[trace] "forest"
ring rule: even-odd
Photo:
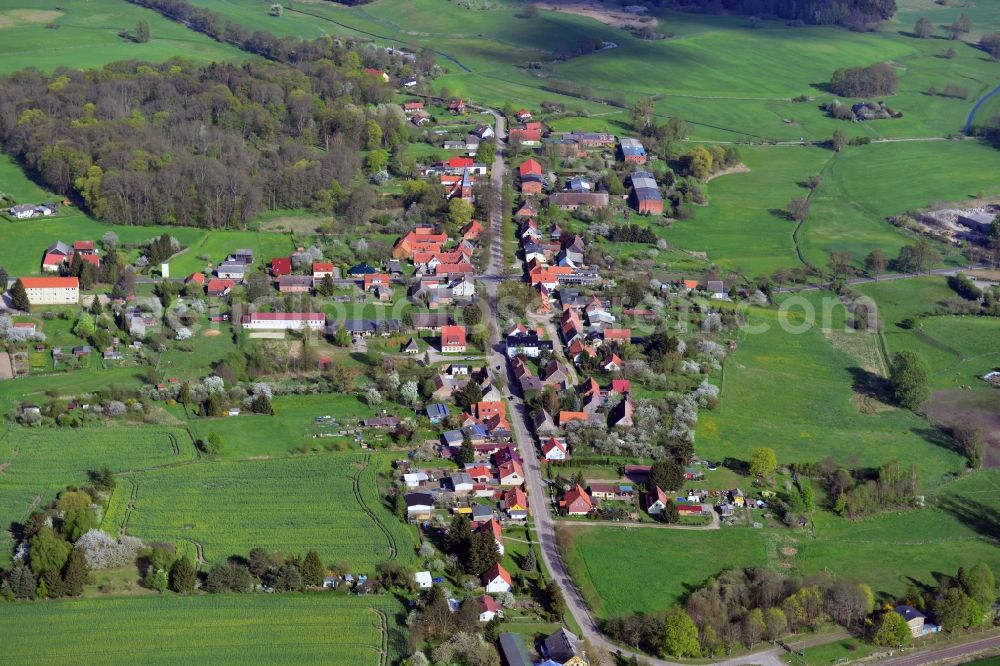
[[[90,71],[59,70],[50,76],[28,69],[0,80],[0,140],[5,151],[17,158],[32,175],[53,191],[76,200],[97,218],[130,225],[167,224],[213,228],[242,227],[260,211],[287,208],[324,207],[329,210],[346,204],[360,163],[359,148],[392,148],[406,141],[405,116],[388,102],[392,89],[382,78],[363,71],[378,64],[393,74],[413,64],[387,57],[384,51],[350,41],[320,39],[313,42],[299,42],[294,64],[259,59],[240,64],[195,65],[177,58],[161,65],[128,60]]]
[[[709,12],[728,11],[750,16],[773,17],[810,24],[823,25],[841,25],[859,27],[891,18],[896,13],[896,0],[668,0],[659,4],[663,6],[698,6]]]

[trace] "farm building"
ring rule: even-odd
[[[257,330],[301,330],[307,327],[312,330],[321,330],[325,323],[325,315],[321,313],[261,313],[246,314],[241,321],[243,328]]]
[[[638,139],[630,138],[622,138],[620,141],[620,147],[623,159],[626,163],[641,164],[645,164],[647,160],[646,152],[643,145]]]
[[[207,281],[206,292],[209,297],[219,297],[227,295],[236,284],[235,280],[220,278],[212,278]]]
[[[540,194],[543,190],[543,178],[541,165],[535,159],[529,159],[519,165],[520,187],[521,193],[525,195]]]
[[[592,208],[597,209],[607,207],[609,202],[609,195],[605,192],[558,192],[549,195],[548,200],[548,205],[560,208],[561,210],[572,211],[582,208]]]
[[[272,258],[271,263],[271,274],[276,278],[287,275],[292,273],[291,257],[280,257],[278,258]]]
[[[638,171],[631,175],[633,201],[639,214],[663,214],[663,200],[652,173],[644,171]]]
[[[310,276],[286,275],[278,276],[277,283],[277,288],[280,293],[309,293],[313,286],[313,278]]]

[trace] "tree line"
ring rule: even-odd
[[[699,7],[706,11],[717,12],[726,11],[744,15],[762,17],[774,17],[808,24],[825,25],[840,25],[860,27],[890,19],[896,13],[896,0],[658,0],[653,4],[663,7]]]
[[[763,640],[774,641],[788,634],[815,629],[828,622],[833,622],[886,648],[906,647],[912,639],[909,627],[891,602],[879,607],[872,589],[866,584],[827,574],[797,579],[768,569],[752,567],[725,571],[688,595],[682,606],[675,606],[662,613],[626,615],[606,621],[602,628],[609,636],[630,646],[650,653],[682,657],[711,657],[743,647],[751,650]],[[946,632],[989,626],[997,593],[996,579],[988,565],[979,563],[967,570],[960,568],[955,576],[941,574],[936,588],[911,586],[900,601],[929,613]]]

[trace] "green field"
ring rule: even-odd
[[[399,659],[406,644],[400,633],[402,607],[391,597],[345,597],[331,594],[289,595],[218,595],[181,598],[175,596],[95,599],[25,604],[6,604],[0,607],[0,624],[6,627],[4,647],[9,659],[26,662],[43,663],[98,660],[110,664],[164,664],[175,663],[238,664],[257,663],[280,664],[323,663],[347,666],[383,666]]]
[[[780,463],[818,461],[829,455],[842,464],[877,466],[893,458],[918,464],[925,484],[934,485],[945,472],[961,467],[961,460],[954,452],[939,445],[924,420],[909,412],[880,403],[865,411],[866,404],[853,388],[856,378],[879,358],[874,337],[843,332],[843,308],[828,300],[833,315],[823,323],[823,295],[813,294],[805,301],[817,314],[818,324],[806,327],[799,334],[783,331],[777,310],[754,310],[750,317],[751,330],[742,338],[738,350],[726,360],[719,408],[699,415],[696,446],[699,455],[712,459],[733,458],[747,461],[753,448],[766,445],[774,449]],[[787,321],[794,327],[803,324],[803,308],[789,308]],[[752,332],[755,326],[767,326],[767,332]],[[840,330],[838,334],[824,333],[823,328]]]
[[[945,278],[929,277],[915,280],[883,282],[859,286],[858,291],[873,299],[879,307],[880,316],[884,324],[884,338],[889,354],[904,350],[916,351],[930,367],[932,386],[937,389],[956,388],[967,385],[989,392],[989,387],[978,378],[1000,365],[1000,320],[993,318],[946,316],[923,317],[939,303],[955,297],[955,293],[948,287]],[[908,330],[899,325],[902,320],[914,317],[916,325]]]
[[[815,512],[815,537],[797,530],[754,529],[739,527],[696,533],[665,529],[573,528],[574,540],[567,562],[586,599],[599,617],[605,618],[631,612],[656,612],[683,599],[686,593],[712,575],[732,566],[765,566],[798,576],[827,572],[870,584],[882,600],[903,593],[910,584],[936,585],[936,577],[984,560],[996,570],[1000,565],[1000,551],[993,541],[1000,495],[1000,472],[989,470],[950,483],[929,496],[928,508],[851,523],[826,512]]]
[[[24,519],[31,510],[54,499],[57,492],[69,485],[87,483],[89,471],[95,471],[106,465],[117,472],[164,465],[191,462],[195,457],[195,450],[186,432],[180,429],[151,427],[137,428],[89,428],[77,430],[36,429],[32,431],[9,426],[0,442],[0,466],[3,470],[0,486],[0,525],[9,526]],[[7,531],[0,540],[0,562],[10,557]]]
[[[154,61],[164,61],[177,56],[196,61],[240,60],[247,56],[241,51],[192,31],[147,9],[114,0],[92,0],[70,3],[54,3],[43,0],[11,0],[0,11],[0,75],[30,67],[49,72],[60,67],[80,68],[99,67],[111,62],[132,59]],[[149,23],[151,37],[149,42],[140,44],[122,39],[117,33],[122,29],[133,30],[139,20]]]
[[[128,533],[146,539],[200,544],[205,560],[217,563],[232,555],[244,555],[255,546],[291,554],[316,549],[328,564],[343,562],[371,573],[377,563],[394,558],[405,563],[414,558],[414,540],[410,530],[385,507],[375,484],[376,462],[365,456],[346,454],[325,454],[294,458],[209,463],[130,475],[126,481],[137,486],[133,509],[124,526]]]

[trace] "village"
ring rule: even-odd
[[[424,610],[443,603],[454,617],[474,615],[509,666],[588,666],[587,633],[563,620],[566,602],[555,563],[534,554],[544,538],[589,525],[696,531],[778,528],[807,532],[812,526],[802,510],[787,507],[772,484],[737,460],[706,460],[695,453],[693,437],[699,410],[715,409],[720,391],[712,376],[739,346],[737,302],[767,306],[770,294],[717,269],[660,272],[655,279],[607,254],[611,241],[667,249],[652,229],[680,215],[681,205],[701,196],[637,138],[596,132],[552,131],[527,108],[492,113],[457,98],[408,97],[399,105],[414,130],[427,132],[426,161],[416,164],[417,180],[447,202],[447,219],[411,224],[378,256],[325,255],[324,239],[312,238],[279,257],[237,245],[203,259],[203,269],[174,277],[172,263],[188,249],[166,236],[129,248],[127,256],[105,239],[46,238],[37,274],[9,278],[3,335],[15,348],[0,355],[0,378],[123,367],[144,368],[145,386],[128,399],[141,404],[183,405],[186,418],[246,419],[274,414],[271,399],[278,386],[239,380],[224,361],[208,377],[156,365],[165,350],[192,350],[222,336],[246,354],[288,349],[284,395],[295,395],[295,372],[308,377],[313,390],[356,397],[372,415],[362,418],[321,414],[293,425],[315,439],[336,439],[336,450],[384,451],[394,459],[385,500],[418,535],[420,564],[405,573]],[[21,425],[77,425],[96,418],[86,395],[62,405],[40,398],[23,401],[10,417]],[[322,588],[364,595],[384,592],[384,576],[355,570],[324,576]],[[7,213],[21,224],[60,214],[56,204],[15,204]],[[551,621],[561,626],[533,643],[528,631],[503,631],[504,623]],[[898,612],[920,636],[938,631],[918,610],[903,605]],[[388,170],[378,169],[370,179],[387,197],[394,184]],[[338,374],[347,362],[367,363],[362,382]],[[739,163],[738,153],[720,150],[719,168]],[[224,374],[228,393],[211,387]],[[501,148],[512,173],[502,174]],[[795,476],[783,470],[786,491]]]

